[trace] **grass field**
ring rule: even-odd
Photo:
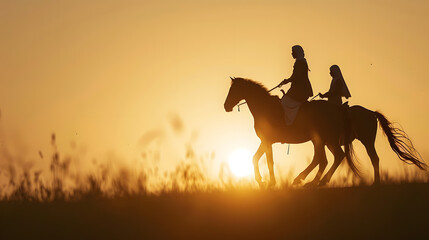
[[[402,175],[390,175],[386,172],[382,174],[382,186],[368,186],[368,182],[355,177],[348,170],[325,188],[290,187],[293,176],[280,176],[277,186],[272,189],[259,189],[253,179],[237,180],[227,172],[219,173],[219,179],[209,179],[200,155],[192,154],[172,172],[162,174],[156,167],[130,168],[99,164],[94,166],[94,172],[72,171],[73,159],[58,153],[54,134],[52,140],[53,150],[50,159],[49,170],[42,171],[36,168],[20,168],[15,159],[3,153],[3,159],[10,159],[2,170],[4,182],[0,187],[0,240],[7,239],[427,239],[429,235],[428,229],[429,205],[429,177],[427,172],[404,171]]]
[[[309,189],[295,188],[288,188],[273,190],[238,190],[188,193],[167,193],[156,195],[137,194],[111,198],[103,197],[87,197],[77,200],[57,200],[45,202],[35,201],[4,200],[0,202],[0,239],[317,239],[423,239],[428,237],[429,197],[429,184],[425,183],[386,185],[375,187],[364,186],[356,187]]]

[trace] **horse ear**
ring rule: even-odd
[[[232,85],[234,82],[235,78],[230,76],[231,82],[230,84]]]

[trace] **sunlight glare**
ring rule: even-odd
[[[233,174],[238,177],[244,177],[249,176],[253,173],[252,155],[249,150],[243,149],[238,149],[234,151],[229,155],[228,164],[230,169]]]

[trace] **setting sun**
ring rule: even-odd
[[[238,149],[234,151],[229,155],[228,164],[230,169],[233,174],[238,177],[243,177],[251,175],[253,171],[252,159],[252,155],[249,150],[243,149]]]

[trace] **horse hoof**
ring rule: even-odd
[[[259,184],[260,189],[265,189],[266,187],[266,183],[262,181],[258,181],[258,186]]]
[[[380,181],[373,181],[375,182],[371,185],[374,187],[380,186]]]
[[[317,185],[317,183],[312,181],[313,182],[309,182],[305,184],[304,185],[305,188],[315,188]]]
[[[325,186],[327,183],[327,181],[323,181],[323,180],[319,182],[318,186]]]
[[[293,182],[292,186],[293,185],[298,185],[302,183],[302,179],[300,179],[296,178]]]

